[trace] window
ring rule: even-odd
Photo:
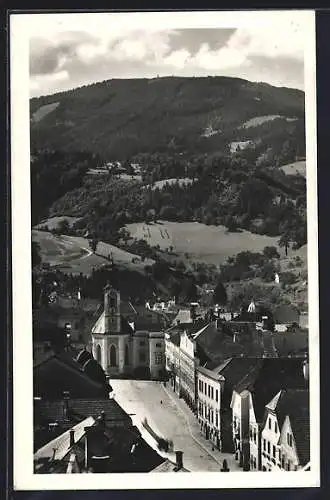
[[[155,364],[159,364],[158,365],[162,364],[162,353],[158,352],[156,352],[155,355]]]
[[[289,433],[287,433],[287,443],[291,448],[292,446],[292,435]]]
[[[213,400],[214,396],[214,390],[212,386],[211,388],[211,397]]]
[[[263,439],[263,450],[266,451],[266,441],[267,440]]]
[[[125,365],[128,365],[129,363],[129,352],[128,345],[125,345]]]
[[[281,458],[281,467],[284,471],[285,467],[285,458],[283,455]]]
[[[287,465],[287,470],[290,471],[291,469],[291,462],[292,461],[288,460]]]
[[[218,413],[216,411],[215,418],[215,424],[217,428],[219,423],[218,417]]]
[[[270,453],[270,443],[268,440],[267,445],[267,451],[269,455]]]
[[[257,442],[257,438],[256,429],[254,429],[253,432],[253,439],[255,443]]]
[[[202,380],[200,381],[201,385],[201,391],[203,394],[203,381]]]
[[[251,428],[250,429],[250,434],[249,432],[250,438],[250,440],[252,440],[253,434],[253,432]]]
[[[211,423],[213,424],[213,410],[210,410]]]
[[[100,365],[101,361],[101,349],[100,345],[97,345],[96,352],[96,360]]]
[[[276,455],[276,448],[273,444],[272,450],[273,448],[273,456],[275,459]]]
[[[268,425],[269,429],[271,429],[271,420],[269,416]]]
[[[110,365],[112,366],[116,366],[117,364],[116,347],[113,345],[111,345],[110,352]]]
[[[208,384],[208,397],[210,397],[210,387]]]
[[[146,361],[146,355],[144,351],[139,351],[139,360],[141,363],[145,363]]]
[[[156,348],[161,348],[162,347],[161,343],[156,343]]]
[[[276,434],[278,431],[278,429],[277,422],[274,422],[274,430]]]
[[[218,402],[218,390],[215,391],[216,398],[216,402]]]

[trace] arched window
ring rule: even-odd
[[[129,352],[128,345],[125,345],[125,365],[128,365],[129,363]]]
[[[116,366],[117,364],[116,347],[113,345],[111,345],[110,352],[110,365],[112,366]]]
[[[96,350],[96,359],[99,364],[101,364],[101,349],[100,345],[97,345]]]

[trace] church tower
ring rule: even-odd
[[[107,375],[120,375],[130,372],[131,348],[131,330],[124,320],[122,322],[120,292],[108,285],[104,289],[104,311],[96,322],[92,330],[92,344],[93,356],[101,365]]]

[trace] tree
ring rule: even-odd
[[[32,253],[32,268],[36,267],[37,266],[41,263],[40,251],[40,247],[38,243],[36,242],[32,242],[32,249],[31,247]]]
[[[217,304],[223,305],[227,303],[227,293],[225,288],[222,282],[218,282],[213,294],[213,301],[216,305]]]
[[[275,246],[265,246],[263,252],[264,256],[268,258],[268,259],[279,258],[280,256]]]
[[[62,234],[67,235],[70,231],[70,225],[67,219],[63,219],[59,222],[57,230],[59,234]]]
[[[91,249],[93,253],[95,253],[97,248],[98,242],[99,241],[95,238],[93,238],[88,241],[90,249]]]
[[[284,232],[286,233],[283,233],[279,241],[279,245],[280,247],[284,247],[285,251],[285,254],[287,257],[288,253],[288,249],[290,246],[291,238],[289,233],[288,232]]]

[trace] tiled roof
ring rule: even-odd
[[[185,468],[177,469],[177,465],[169,460],[167,460],[152,470],[151,472],[190,472]]]
[[[127,424],[132,424],[131,418],[122,408],[115,399],[87,399],[76,399],[68,401],[71,409],[77,414],[84,416],[90,415],[95,417],[99,416],[103,411],[106,423],[109,424],[113,422],[123,421]]]
[[[306,382],[303,373],[303,360],[296,358],[265,358],[261,359],[257,359],[243,378],[236,384],[234,388],[236,392],[241,393],[245,390],[249,391],[252,396],[255,416],[260,423],[264,414],[264,408],[271,398],[277,394],[280,389],[285,388],[306,388]]]
[[[115,399],[89,399],[68,399],[69,419],[78,421],[77,420],[89,417],[91,416],[95,418],[99,417],[103,411],[106,423],[110,424],[114,422],[124,422],[130,426],[132,423],[130,416],[125,412]],[[65,420],[64,411],[64,401],[60,400],[52,401],[42,400],[38,402],[37,411],[40,417],[44,421],[61,423]]]
[[[48,397],[50,399],[56,399],[62,396],[63,391],[69,391],[72,397],[82,397],[83,395],[97,397],[105,397],[110,392],[111,388],[106,383],[106,379],[102,381],[100,375],[101,368],[92,374],[92,370],[88,369],[86,365],[82,366],[67,352],[59,352],[49,351],[40,355],[35,361],[33,370],[34,378],[34,396]]]
[[[267,408],[275,412],[280,428],[282,426],[286,417],[289,417],[292,430],[301,466],[304,465],[310,460],[310,429],[309,406],[309,391],[300,389],[286,389],[279,392],[267,406]]]
[[[225,332],[225,326],[222,324],[217,327],[216,322],[211,322],[208,326],[196,336],[197,344],[201,347],[208,358],[211,361],[217,362],[219,364],[226,359],[233,357],[248,356],[261,357],[263,354],[263,349],[247,335],[246,339],[242,337],[238,338],[235,343],[232,337]]]
[[[69,452],[71,448],[70,445],[70,429],[48,443],[38,450],[34,455],[35,470],[37,473],[39,469],[45,466],[48,462],[52,461],[54,454],[54,449],[56,450],[55,455],[55,460],[58,461],[62,460]],[[89,417],[79,423],[72,428],[75,432],[75,442],[79,441],[83,436],[85,432],[84,428],[92,426],[96,421],[91,417]]]
[[[169,322],[165,314],[149,310],[142,306],[135,306],[128,304],[121,304],[121,333],[132,333],[132,329],[128,323],[134,323],[135,330],[140,330],[155,331],[159,332],[164,330],[168,326]],[[92,329],[92,333],[104,334],[105,331],[104,310],[98,319]]]
[[[97,334],[104,334],[105,332],[105,315],[104,310],[94,325],[92,329],[92,333]],[[132,330],[124,316],[121,316],[121,320],[120,333],[127,334],[132,333]]]
[[[187,324],[192,323],[190,310],[188,309],[180,309],[175,317],[173,321],[174,324],[177,324],[178,320],[180,323],[184,323]]]

